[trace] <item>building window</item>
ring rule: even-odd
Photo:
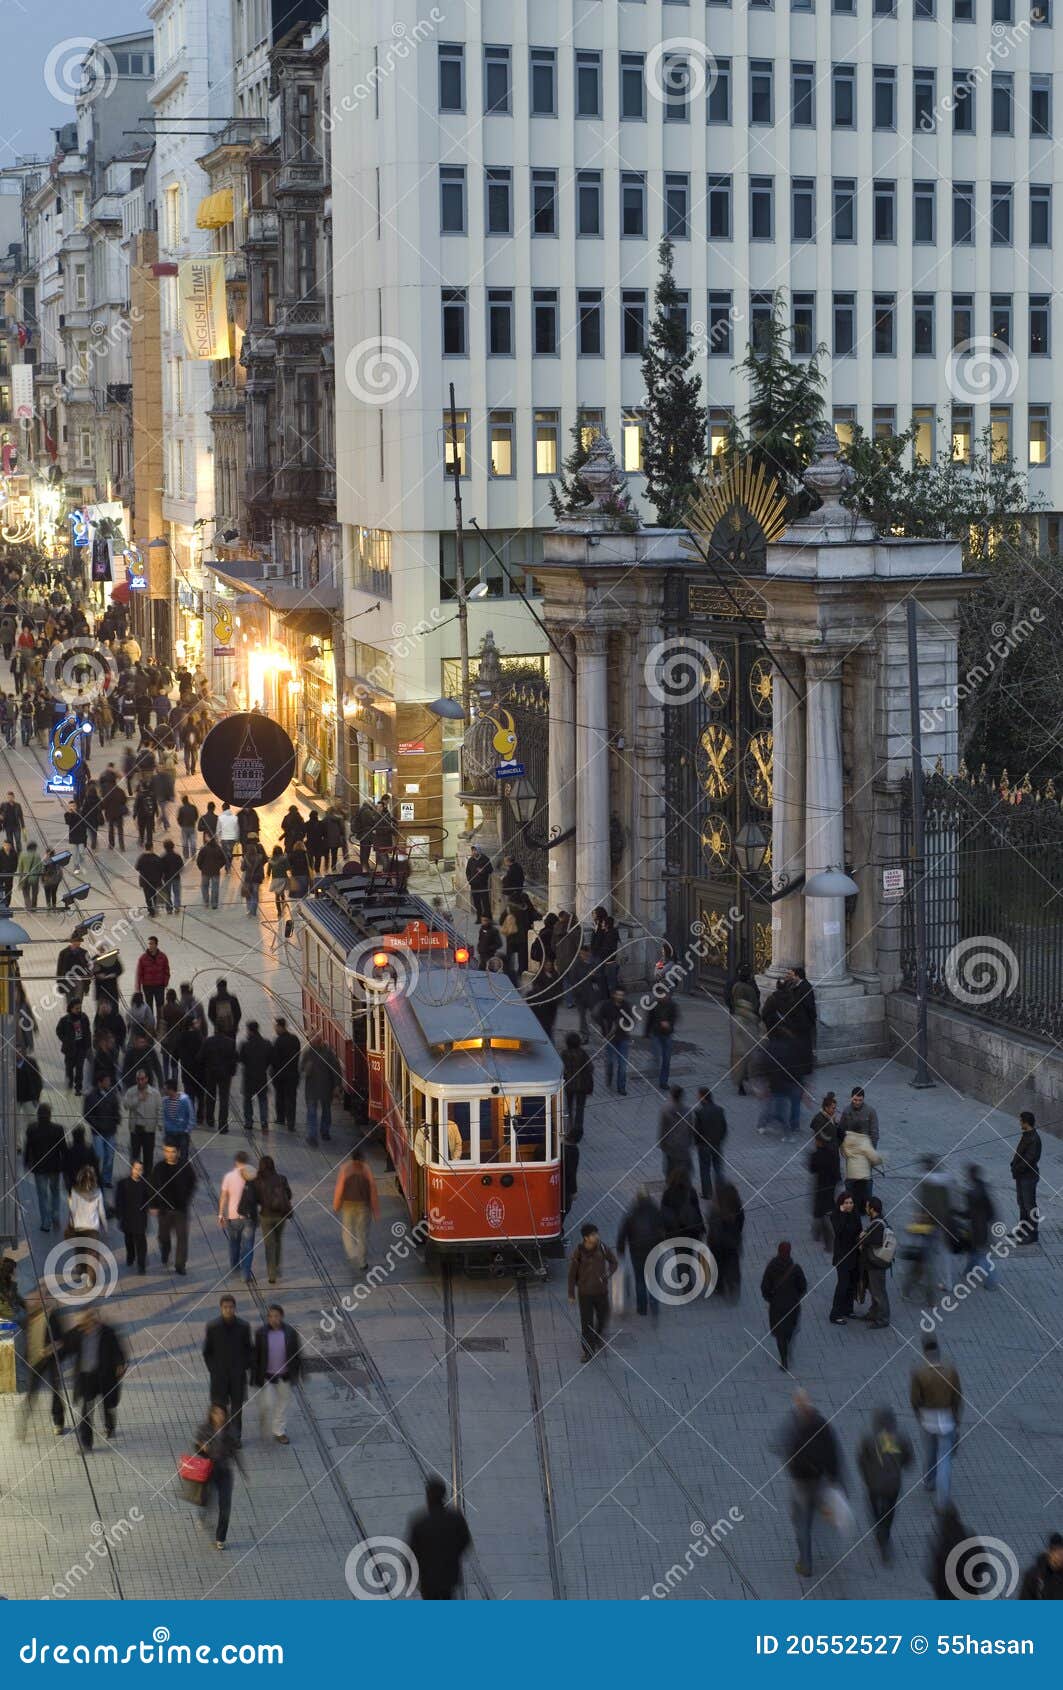
[[[556,116],[557,106],[556,50],[552,48],[534,48],[530,49],[530,116]]]
[[[1014,22],[1014,0],[992,0],[992,22],[1010,23]]]
[[[576,51],[575,90],[575,106],[576,116],[582,118],[600,118],[602,114],[602,59],[600,51]]]
[[[774,300],[771,292],[757,291],[750,294],[750,308],[749,319],[750,327],[749,340],[755,350],[763,351],[767,348],[772,321]]]
[[[1030,405],[1028,409],[1028,461],[1031,467],[1042,467],[1048,465],[1050,458],[1050,414],[1048,405]]]
[[[454,477],[456,461],[459,478],[468,478],[468,456],[469,412],[465,409],[452,411],[448,409],[443,412],[444,474]]]
[[[802,177],[792,179],[791,190],[791,238],[793,242],[815,240],[815,179]]]
[[[814,127],[815,121],[815,65],[807,62],[794,62],[791,67],[791,127]]]
[[[621,176],[621,236],[644,238],[646,233],[646,190],[645,177],[640,173],[624,172]]]
[[[876,242],[891,243],[896,239],[896,183],[877,181],[873,185],[873,237]]]
[[[895,69],[886,67],[873,67],[873,127],[878,130],[892,130],[896,128],[897,118],[897,78]]]
[[[1031,246],[1051,246],[1051,186],[1047,184],[1030,184],[1029,238]]]
[[[1052,19],[1051,0],[1034,0],[1030,10],[1030,16],[1031,24],[1036,27],[1051,27]]]
[[[913,183],[913,219],[912,236],[914,244],[933,244],[935,240],[935,210],[936,202],[935,183],[931,181],[918,181]]]
[[[512,170],[506,167],[488,167],[485,172],[486,190],[486,231],[487,235],[506,236],[512,235]]]
[[[642,443],[643,421],[641,413],[637,410],[625,410],[622,415],[621,432],[622,467],[626,473],[639,473],[642,469]]]
[[[913,16],[917,19],[931,19],[935,17],[936,0],[913,0]]]
[[[1029,302],[1029,350],[1031,356],[1050,356],[1050,295],[1031,295]]]
[[[577,310],[578,353],[582,356],[602,356],[604,348],[603,321],[603,292],[594,290],[583,290],[578,293]]]
[[[990,451],[992,460],[1006,462],[1011,456],[1011,436],[1012,410],[1010,406],[993,406],[990,412]]]
[[[710,73],[707,103],[707,121],[711,124],[730,124],[732,120],[731,107],[731,60],[727,58],[720,58],[715,60],[714,74]]]
[[[491,411],[488,418],[489,434],[489,457],[490,475],[494,478],[511,478],[515,474],[514,451],[514,413],[510,411]]]
[[[873,16],[878,17],[896,17],[896,0],[873,0]]]
[[[1011,295],[992,295],[990,299],[990,331],[995,349],[1008,350],[1012,347],[1013,300]]]
[[[601,173],[597,171],[579,171],[576,178],[576,236],[599,237],[602,233],[602,182]]]
[[[642,53],[623,52],[620,56],[620,116],[622,120],[645,120],[646,110],[645,57]]]
[[[835,406],[832,413],[832,425],[840,446],[844,449],[851,447],[855,439],[856,416],[855,406]]]
[[[732,180],[730,176],[709,176],[707,186],[708,216],[708,235],[710,239],[730,239],[732,230]]]
[[[465,289],[442,289],[442,325],[443,355],[451,357],[466,357],[468,352],[467,335],[467,294]]]
[[[508,46],[484,45],[484,114],[509,114],[511,110],[511,52]]]
[[[856,185],[854,179],[834,179],[832,191],[832,213],[833,241],[838,242],[853,242],[856,237]]]
[[[532,294],[533,316],[532,350],[535,356],[556,356],[558,351],[558,291],[551,289],[535,289]]]
[[[933,356],[935,347],[934,320],[934,296],[930,294],[916,294],[913,298],[913,356]]]
[[[438,103],[440,113],[461,113],[465,110],[464,62],[464,46],[459,44],[442,44],[438,45]]]
[[[304,302],[317,294],[317,219],[312,215],[300,215],[296,220],[296,279],[298,295]]]
[[[1010,246],[1012,242],[1012,187],[1008,184],[993,183],[991,190],[991,210],[990,223],[992,244]]]
[[[690,235],[689,210],[689,178],[686,174],[666,173],[664,180],[664,233],[670,240],[687,240]]]
[[[832,123],[835,128],[856,128],[856,94],[855,67],[844,65],[835,65],[832,70]]]
[[[952,193],[953,221],[953,245],[973,244],[974,238],[975,206],[975,194],[974,185],[969,183],[954,183]]]
[[[689,98],[692,80],[689,58],[679,54],[665,54],[662,63],[661,86],[664,97],[664,122],[689,122]]]
[[[752,125],[769,126],[774,122],[773,62],[769,60],[750,60],[750,71],[749,120]]]
[[[1032,137],[1050,137],[1052,132],[1052,75],[1032,75],[1030,86],[1030,133]]]
[[[580,447],[584,450],[589,450],[597,439],[605,434],[605,412],[600,409],[588,409],[581,407],[577,415]]]
[[[991,132],[996,135],[1010,135],[1013,131],[1013,78],[1010,73],[993,72],[991,84]]]
[[[489,289],[487,295],[488,355],[511,357],[514,352],[514,302],[512,289]]]
[[[836,14],[849,15],[855,15],[856,11],[856,0],[832,0],[831,10]]]
[[[534,442],[534,474],[539,477],[555,476],[558,472],[559,452],[559,413],[555,410],[534,411],[533,420]]]
[[[936,101],[936,73],[934,69],[916,67],[913,72],[913,130],[917,133],[932,133],[936,127],[935,105]]]
[[[623,290],[621,298],[622,355],[627,356],[641,356],[645,349],[647,314],[647,296],[644,290]]]
[[[557,171],[537,169],[531,172],[532,218],[532,234],[538,236],[555,236],[557,232]]]
[[[733,310],[731,291],[711,291],[708,296],[708,352],[710,356],[733,356],[732,318]]]
[[[90,465],[93,459],[92,444],[92,431],[87,429],[78,430],[78,462],[82,465]],[[179,490],[183,490],[183,458],[181,464],[181,479],[179,483]]]
[[[915,462],[927,464],[933,462],[935,451],[935,414],[932,408],[915,407],[912,419],[915,426],[915,433],[913,441],[913,456]]]
[[[73,269],[73,300],[75,307],[86,307],[88,300],[88,291],[87,268],[86,264],[74,264]]]
[[[445,234],[464,234],[466,229],[466,174],[464,166],[441,166],[439,174],[440,186],[440,208],[441,232]]]
[[[973,339],[974,328],[973,295],[955,294],[952,297],[952,343],[954,351],[964,347]]]
[[[973,412],[970,406],[953,406],[951,417],[951,448],[953,461],[962,465],[969,466],[971,461],[973,429]]]
[[[710,409],[708,421],[709,431],[709,449],[710,457],[714,458],[726,449],[732,425],[733,414],[730,408],[717,407]]]
[[[876,294],[873,300],[873,351],[875,356],[896,356],[896,297],[892,294]]]
[[[872,416],[872,429],[873,437],[877,439],[884,439],[893,437],[896,433],[896,414],[895,407],[891,405],[873,407]]]
[[[750,177],[750,239],[774,240],[774,179],[770,177]]]
[[[815,349],[815,295],[811,293],[795,292],[792,297],[792,351],[795,356],[811,356]]]
[[[975,130],[975,87],[973,75],[969,70],[953,71],[953,131],[958,134],[973,134]]]

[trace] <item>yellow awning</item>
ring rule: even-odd
[[[234,219],[234,201],[232,188],[220,190],[208,195],[200,202],[196,216],[196,226],[201,229],[217,229],[232,223]]]

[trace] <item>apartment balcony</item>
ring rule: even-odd
[[[247,245],[276,247],[279,238],[278,217],[276,209],[267,208],[249,210],[247,214]]]
[[[209,414],[213,417],[225,418],[237,415],[243,416],[246,404],[246,391],[243,385],[238,386],[231,383],[220,383],[213,386]]]
[[[322,465],[289,465],[277,472],[274,478],[273,502],[275,506],[335,505],[336,493],[336,475],[333,467]]]
[[[304,161],[289,160],[283,164],[276,180],[274,193],[295,192],[304,192],[308,189],[324,188],[324,163],[320,157]]]
[[[55,361],[42,361],[36,365],[36,377],[38,385],[54,385],[58,379],[58,367]]]
[[[241,283],[246,283],[247,277],[246,259],[243,251],[237,252],[228,252],[224,254],[224,271],[226,284]]]
[[[315,299],[307,298],[288,304],[277,304],[275,329],[278,335],[286,333],[304,333],[310,331],[323,331],[326,326],[326,310],[323,298]]]

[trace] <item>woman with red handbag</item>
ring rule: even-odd
[[[208,1459],[211,1469],[205,1482],[204,1503],[206,1507],[210,1489],[217,1496],[218,1509],[215,1537],[215,1547],[219,1552],[224,1550],[229,1525],[234,1484],[233,1467],[238,1466],[246,1478],[236,1441],[228,1426],[225,1409],[218,1405],[212,1405],[207,1419],[196,1432],[195,1455]]]

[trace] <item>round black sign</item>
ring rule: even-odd
[[[283,794],[293,779],[295,771],[295,748],[287,733],[276,723],[261,713],[235,713],[222,719],[206,736],[200,751],[201,772],[208,789],[223,802],[238,808],[272,802]]]

